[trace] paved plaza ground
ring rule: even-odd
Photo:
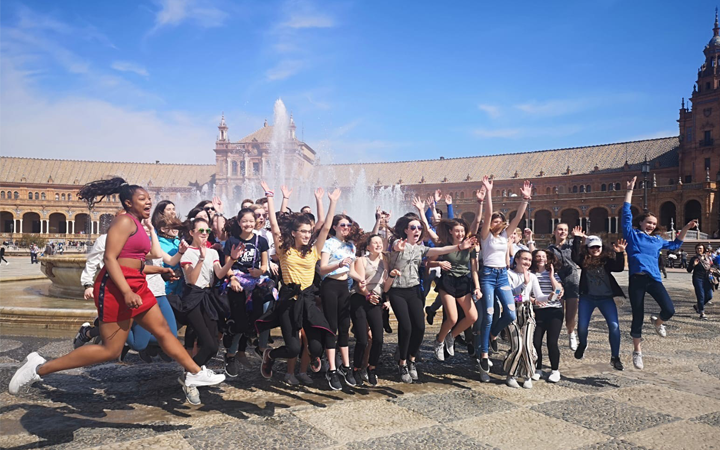
[[[507,344],[501,343],[491,383],[481,384],[475,366],[463,348],[446,364],[434,360],[430,344],[438,326],[428,327],[422,353],[420,383],[405,385],[397,382],[392,356],[397,334],[388,335],[379,373],[381,380],[378,387],[331,391],[320,375],[315,375],[315,387],[289,387],[280,380],[285,364],[277,364],[274,380],[266,381],[258,374],[259,358],[251,358],[254,367],[218,386],[200,389],[203,405],[194,407],[187,404],[176,379],[181,371],[175,363],[144,363],[132,352],[125,364],[109,363],[50,376],[16,398],[6,393],[9,379],[28,352],[36,350],[45,357],[56,357],[71,349],[70,336],[39,337],[37,330],[3,331],[0,346],[0,448],[180,448],[302,448],[325,449],[383,448],[618,449],[624,448],[691,449],[720,449],[720,301],[708,308],[709,321],[699,321],[692,309],[694,299],[688,273],[673,271],[666,282],[678,312],[668,325],[668,338],[662,339],[647,326],[644,344],[645,371],[632,368],[629,302],[618,300],[621,318],[623,373],[611,369],[605,322],[597,310],[591,324],[589,346],[584,360],[576,361],[567,347],[567,334],[562,333],[561,380],[557,385],[538,380],[530,390],[508,388],[498,370]],[[658,311],[657,305],[648,298],[646,314]],[[211,362],[212,369],[222,370],[220,357]],[[627,286],[627,271],[617,277],[621,285]]]

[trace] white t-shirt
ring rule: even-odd
[[[506,231],[503,231],[496,237],[489,231],[487,238],[481,241],[482,249],[483,263],[484,267],[499,268],[507,268],[507,262],[506,258],[508,250],[508,241]]]
[[[268,257],[271,258],[276,254],[276,250],[273,235],[270,229],[263,228],[259,230],[254,230],[253,232],[266,239],[268,243],[269,247],[268,252]]]
[[[213,280],[214,271],[213,267],[215,262],[219,262],[219,256],[216,250],[209,248],[205,249],[205,259],[203,263],[203,267],[194,285],[202,288],[209,287]],[[200,250],[197,248],[189,247],[182,256],[180,263],[187,273],[193,270],[199,261],[200,255]]]
[[[522,301],[530,301],[531,297],[540,302],[545,302],[549,296],[542,293],[537,277],[533,273],[529,273],[530,283],[526,285],[522,285],[525,281],[524,274],[517,273],[513,270],[509,270],[507,273],[510,286],[514,297],[522,295]]]
[[[165,282],[160,274],[150,274],[145,276],[149,287],[149,288],[155,297],[163,296],[166,295],[166,287]],[[158,259],[146,260],[146,265],[158,266],[163,267],[163,260],[159,257]]]

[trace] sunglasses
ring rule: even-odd
[[[349,223],[341,223],[337,225],[340,227],[343,228],[349,228],[353,225]]]
[[[255,217],[258,218],[268,218],[269,216],[269,214],[268,213],[262,214],[257,214],[256,212]]]
[[[208,234],[212,231],[211,230],[210,228],[197,228],[199,229],[195,230],[201,234]]]
[[[208,212],[209,211],[215,211],[215,208],[211,206],[207,207],[203,207],[204,211]]]
[[[420,230],[421,230],[422,232],[423,228],[422,226],[411,225],[410,224],[409,229],[413,231]]]

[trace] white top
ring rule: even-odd
[[[329,257],[328,264],[332,264],[350,257],[353,262],[356,257],[356,247],[352,242],[342,241],[335,236],[331,236],[326,240],[320,253],[329,253]],[[340,267],[321,277],[324,279],[329,276],[331,277],[347,273],[350,271],[349,266],[345,267]]]
[[[98,237],[89,253],[87,255],[87,261],[81,275],[80,280],[82,286],[88,285],[93,285],[97,274],[104,265],[104,254],[107,236],[107,234],[104,234]]]
[[[506,258],[508,250],[508,240],[506,231],[504,230],[496,237],[489,231],[487,238],[481,241],[482,248],[483,264],[485,267],[498,268],[506,268],[507,266]]]
[[[213,281],[214,271],[213,266],[215,262],[219,262],[219,256],[216,250],[208,247],[205,251],[205,259],[203,263],[203,267],[194,285],[203,288],[209,287]],[[199,248],[189,247],[182,256],[180,263],[183,268],[187,271],[192,271],[198,263],[200,255]]]
[[[507,273],[510,286],[514,297],[522,296],[522,301],[530,301],[531,297],[536,299],[536,301],[543,302],[547,301],[548,295],[542,293],[537,278],[534,274],[530,273],[530,283],[526,285],[524,283],[525,281],[524,274],[518,273],[513,270],[509,270]]]
[[[276,254],[276,250],[273,235],[270,229],[264,228],[260,230],[254,230],[253,232],[258,235],[265,238],[268,242],[269,247],[268,252],[268,257],[271,258]]]
[[[166,287],[165,282],[160,274],[147,274],[146,278],[149,288],[155,297],[158,297],[166,295]],[[158,266],[163,267],[163,261],[161,257],[157,259],[146,259],[146,265]]]

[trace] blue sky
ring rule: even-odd
[[[0,151],[2,155],[98,160],[214,163],[213,149],[220,113],[224,111],[234,141],[261,127],[265,117],[271,121],[274,100],[282,97],[306,142],[336,162],[428,159],[560,148],[676,135],[680,98],[689,96],[703,58],[702,49],[712,36],[715,2],[597,0],[592,2],[479,2],[281,1],[177,0],[104,2],[72,1],[57,2],[4,0],[0,5]]]

